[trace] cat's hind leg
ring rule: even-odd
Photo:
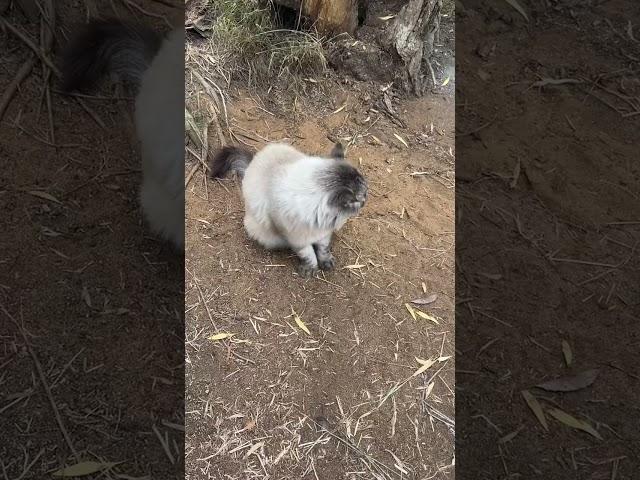
[[[246,214],[244,218],[244,227],[249,237],[256,241],[265,248],[271,250],[283,249],[289,247],[287,240],[282,236],[273,228],[269,225],[265,225],[259,222],[250,214]]]
[[[332,270],[335,266],[335,260],[332,254],[330,248],[330,244],[332,235],[331,233],[313,245],[314,250],[317,258],[318,265],[321,270],[327,271]]]

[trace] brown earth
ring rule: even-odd
[[[108,473],[84,478],[183,478],[183,406],[184,365],[183,326],[183,258],[172,254],[144,227],[136,198],[140,177],[140,162],[131,125],[132,102],[114,101],[111,89],[103,88],[100,98],[82,98],[105,126],[101,127],[73,98],[57,93],[58,83],[52,78],[49,84],[51,110],[43,100],[43,67],[39,61],[13,98],[2,120],[0,131],[0,307],[0,479],[44,479],[61,467],[86,459],[121,463]],[[0,90],[2,94],[30,54],[30,50],[8,30],[0,31]],[[55,44],[49,56],[55,61],[60,48],[76,23],[85,21],[85,10],[76,2],[55,2],[56,18]],[[38,42],[39,28],[27,21],[14,4],[2,17]],[[143,2],[142,6],[162,14],[182,17],[180,10],[161,7],[157,2]],[[54,409],[39,378],[38,364],[51,391]],[[167,29],[163,21],[136,12],[135,16]],[[122,16],[132,13],[120,2],[113,2]],[[110,15],[109,2],[103,2],[97,10]],[[166,443],[175,464],[171,464],[159,438]],[[22,333],[27,336],[31,351],[26,346]]]
[[[457,11],[459,29],[457,76],[457,259],[457,365],[458,475],[464,479],[531,478],[558,479],[639,479],[640,437],[637,426],[640,386],[637,374],[640,308],[638,261],[640,180],[637,139],[639,117],[638,62],[640,47],[627,32],[628,19],[639,18],[640,6],[634,2],[546,2],[524,2],[530,23],[505,2],[490,3],[469,0]],[[541,381],[598,367],[601,372],[593,385],[572,393],[555,393],[534,389]],[[567,426],[548,413],[553,407],[562,410],[594,427],[603,440]],[[526,389],[536,396],[546,413],[548,432],[536,419],[520,393]],[[567,367],[562,342],[571,350],[572,364]]]
[[[268,141],[286,141],[311,154],[328,154],[335,139],[349,145],[347,159],[360,167],[370,183],[370,200],[361,214],[348,222],[333,240],[337,269],[306,281],[294,274],[297,261],[289,252],[268,252],[248,240],[242,225],[243,210],[238,182],[232,178],[219,182],[207,179],[201,170],[193,176],[186,193],[187,479],[226,479],[453,478],[453,433],[427,413],[432,408],[454,418],[454,359],[444,360],[410,380],[379,405],[392,388],[410,377],[420,366],[415,357],[426,359],[454,356],[453,219],[454,120],[453,83],[422,99],[396,98],[391,102],[403,128],[373,109],[383,95],[379,84],[360,82],[335,72],[306,83],[304,94],[296,96],[274,90],[269,94],[231,85],[227,102],[230,129],[241,143],[258,148]],[[435,293],[438,297],[434,304],[421,307],[439,323],[410,316],[404,303]],[[210,151],[220,146],[214,121],[208,128]],[[204,109],[205,94],[192,98],[191,107]],[[293,311],[310,331],[308,335],[296,323]],[[220,332],[235,335],[221,340],[209,339]],[[221,114],[221,130],[230,138]]]

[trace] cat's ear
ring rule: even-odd
[[[339,142],[334,145],[334,146],[331,152],[331,158],[333,158],[337,160],[344,160],[345,156],[345,153],[344,148],[340,142]]]

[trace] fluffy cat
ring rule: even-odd
[[[242,179],[242,190],[245,206],[244,226],[249,236],[267,249],[291,248],[301,260],[298,271],[301,276],[308,277],[319,269],[330,270],[336,265],[330,249],[330,243],[333,232],[339,230],[349,218],[356,215],[365,204],[368,190],[367,181],[358,170],[345,161],[343,145],[336,144],[329,158],[306,155],[288,144],[274,143],[268,145],[254,155],[249,151],[236,147],[225,147],[216,154],[211,165],[211,175],[215,178],[222,178],[228,171],[235,171]]]
[[[143,180],[140,191],[140,201],[144,215],[151,229],[179,249],[184,251],[184,29],[174,30],[165,38],[149,28],[143,26],[124,23],[118,20],[94,20],[85,26],[68,45],[63,57],[63,88],[67,91],[84,90],[92,86],[105,75],[115,75],[136,91],[135,114],[136,130],[141,146]]]

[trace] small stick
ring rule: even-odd
[[[53,71],[60,77],[61,75],[60,71],[55,65],[48,57],[26,34],[3,18],[0,16],[0,22],[4,26],[21,40],[38,55],[42,62],[46,64]]]
[[[185,5],[181,6],[176,4],[174,4],[166,0],[152,0],[150,1],[156,2],[171,8],[178,9],[183,9]]]
[[[47,65],[56,76],[56,77],[61,78],[62,76],[61,72],[42,50],[36,46],[30,38],[19,29],[0,16],[0,25],[4,26],[24,42],[27,46],[33,50],[43,63]],[[78,97],[74,97],[80,105],[93,119],[97,124],[103,128],[107,128],[102,120]]]
[[[430,72],[431,77],[433,84],[433,88],[435,88],[437,87],[434,69],[429,61],[426,61],[427,65]]]
[[[495,121],[495,116],[494,118],[483,124],[477,128],[467,132],[460,132],[459,131],[458,136],[467,136],[472,135],[480,131],[489,126]]]
[[[30,343],[28,340],[24,330],[16,320],[7,310],[4,305],[0,304],[0,308],[3,312],[14,324],[18,329],[22,337],[35,365],[43,387],[47,396],[54,413],[57,422],[65,440],[71,451],[78,461],[81,460],[75,448],[68,432],[65,426],[46,379],[46,377],[41,364]]]
[[[185,189],[189,184],[192,178],[196,172],[199,168],[200,167],[200,163],[195,163],[189,172],[185,180]]]
[[[560,258],[550,257],[549,260],[553,262],[561,262],[578,264],[596,266],[611,268],[617,268],[617,265],[609,264],[605,263],[595,262],[565,258]]]
[[[18,71],[13,79],[4,92],[0,101],[0,119],[1,121],[7,108],[20,85],[27,77],[30,73],[35,65],[35,56],[30,56],[32,57],[26,60]]]
[[[541,80],[533,83],[530,87],[542,87],[548,85],[576,84],[583,83],[581,80],[572,79],[568,78],[566,79],[562,79],[544,78]]]
[[[122,0],[122,3],[131,8],[132,7],[142,13],[150,17],[155,18],[162,19],[165,23],[167,25],[171,28],[173,27],[166,17],[165,15],[157,14],[146,10],[142,7],[134,2],[130,0]]]

